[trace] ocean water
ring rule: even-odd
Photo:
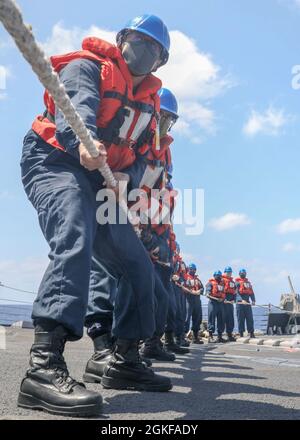
[[[31,321],[32,306],[30,305],[16,304],[12,305],[8,304],[0,304],[0,325],[3,325],[8,326],[16,322],[21,321]]]
[[[15,322],[22,321],[31,321],[32,305],[17,305],[0,304],[0,325],[5,325],[9,326]],[[268,310],[266,307],[265,309],[257,307],[254,307],[253,310],[254,317],[255,329],[261,331],[266,332],[267,327],[268,315]],[[203,319],[207,321],[207,305],[203,304],[202,306],[203,310]],[[236,314],[235,316],[235,323],[236,321]],[[234,329],[237,331],[237,328]]]
[[[268,315],[269,311],[268,308],[254,307],[253,308],[254,326],[255,330],[258,330],[265,333],[267,332]],[[207,321],[208,317],[208,306],[202,303],[203,319]],[[236,310],[234,314],[235,318],[235,325],[234,332],[238,332]]]

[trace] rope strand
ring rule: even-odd
[[[0,287],[1,287],[11,290],[18,292],[23,293],[31,294],[36,296],[37,294],[36,292],[28,291],[16,288],[9,286],[8,286],[4,284],[0,281]]]
[[[76,111],[70,99],[65,90],[64,86],[60,81],[58,75],[54,71],[50,62],[42,50],[36,42],[30,27],[24,23],[20,9],[13,0],[0,0],[0,18],[5,28],[12,37],[24,57],[31,66],[34,71],[43,85],[50,93],[55,103],[64,115],[66,120],[79,139],[85,146],[92,157],[98,157],[99,153],[95,146],[91,135],[80,116]],[[98,169],[109,187],[115,188],[117,183],[109,166],[106,164]]]

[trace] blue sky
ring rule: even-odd
[[[177,2],[165,1],[115,1],[112,9],[94,0],[82,2],[52,0],[51,8],[36,0],[19,0],[27,22],[32,25],[35,35],[49,53],[77,49],[82,36],[93,32],[111,38],[130,18],[145,12],[152,12],[162,17],[172,32],[172,49],[170,63],[160,73],[165,85],[171,87],[179,98],[181,118],[174,132],[175,141],[173,149],[175,186],[179,188],[203,188],[205,192],[205,232],[199,237],[185,236],[183,227],[177,227],[178,239],[188,262],[193,261],[198,264],[200,275],[205,282],[212,272],[231,263],[236,271],[241,266],[248,268],[256,290],[259,303],[278,303],[280,293],[288,289],[287,275],[291,274],[300,291],[300,215],[298,189],[300,185],[299,163],[300,113],[299,109],[300,91],[292,88],[292,67],[300,64],[299,42],[300,5],[298,0],[222,0]],[[0,281],[30,290],[36,290],[46,263],[47,247],[39,230],[35,213],[26,198],[20,180],[19,162],[23,138],[35,115],[43,111],[42,88],[1,27],[0,32],[0,118],[2,159],[0,165]],[[21,298],[4,290],[0,297]],[[7,70],[5,91],[3,76]],[[32,297],[23,294],[22,299],[26,300]]]

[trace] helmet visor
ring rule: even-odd
[[[177,121],[177,117],[176,117],[172,114],[164,110],[161,110],[160,115],[160,133],[161,137],[164,137],[172,128],[176,122]]]

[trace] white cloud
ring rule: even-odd
[[[179,134],[184,135],[190,139],[193,143],[197,144],[202,143],[204,136],[208,134],[215,134],[217,129],[216,127],[215,114],[213,110],[197,102],[189,101],[182,101],[180,107],[180,118],[174,127],[173,131]]]
[[[226,89],[231,83],[230,79],[221,76],[221,69],[213,61],[211,55],[200,52],[195,41],[180,31],[171,31],[171,41],[170,60],[159,72],[160,77],[166,86],[173,90],[177,97],[182,100],[194,100],[195,98],[202,99],[208,99],[216,97]]]
[[[278,225],[277,229],[280,234],[285,234],[293,232],[300,232],[300,218],[295,218],[297,219],[289,219],[285,220],[281,223]]]
[[[179,108],[180,118],[178,122],[174,127],[174,131],[187,137],[194,143],[201,143],[206,136],[215,134],[217,130],[215,113],[209,101],[223,93],[228,89],[233,86],[233,81],[228,75],[222,77],[221,68],[215,64],[210,55],[201,52],[197,46],[196,42],[180,31],[171,31],[171,43],[170,59],[167,65],[158,71],[158,76],[162,79],[164,86],[170,88],[176,96],[179,102]]]
[[[62,23],[58,23],[53,27],[51,36],[45,41],[47,42],[41,44],[44,50],[49,56],[55,54],[61,54],[70,52],[81,49],[81,44],[83,39],[89,36],[94,36],[105,40],[112,43],[115,43],[116,32],[101,29],[96,26],[92,26],[85,30],[78,27],[75,27],[71,29],[67,29],[63,27]]]
[[[218,231],[230,230],[239,226],[245,226],[251,224],[251,220],[249,218],[246,214],[236,213],[228,213],[223,216],[219,218],[215,218],[210,221],[209,224],[210,227]]]
[[[289,243],[284,244],[283,248],[282,248],[284,252],[288,253],[291,252],[300,251],[300,246],[297,245],[293,243],[289,242]]]
[[[243,129],[244,134],[250,137],[253,137],[259,134],[274,136],[281,134],[283,128],[286,124],[290,122],[291,116],[287,115],[283,109],[276,109],[271,106],[264,112],[260,113],[253,110],[248,120],[244,126]]]
[[[175,94],[179,102],[180,119],[173,129],[177,132],[187,137],[194,143],[200,143],[208,135],[213,135],[216,131],[216,116],[209,101],[221,94],[233,85],[232,79],[227,76],[222,75],[220,67],[214,63],[211,56],[201,52],[194,41],[182,32],[176,30],[171,32],[171,48],[170,59],[167,65],[158,70],[157,75],[162,79],[164,86],[170,88]],[[53,27],[52,34],[43,45],[44,49],[49,55],[73,51],[81,47],[81,42],[84,37],[91,36],[98,36],[114,44],[116,32],[109,31],[93,26],[86,30],[79,28],[66,29],[59,23]]]

